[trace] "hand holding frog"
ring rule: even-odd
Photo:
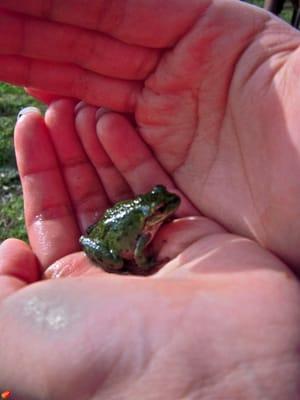
[[[167,256],[171,259],[157,274],[146,278],[107,274],[88,261],[79,248],[78,240],[80,233],[98,217],[112,202],[146,191],[158,181],[175,190],[167,175],[140,139],[121,116],[110,114],[102,116],[95,127],[95,107],[85,107],[76,114],[77,135],[74,126],[73,104],[67,100],[52,104],[46,115],[46,122],[37,114],[25,115],[17,123],[16,142],[17,155],[24,192],[26,220],[31,244],[35,254],[25,245],[15,240],[6,241],[0,248],[0,318],[2,325],[0,332],[0,347],[1,361],[0,386],[9,387],[17,399],[42,398],[51,400],[86,398],[108,399],[122,395],[124,399],[158,397],[163,393],[165,398],[188,397],[234,398],[236,391],[252,399],[275,398],[281,392],[291,400],[298,400],[299,384],[300,292],[299,283],[289,269],[280,260],[250,240],[230,234],[213,221],[199,216],[181,192],[182,206],[178,213],[179,218],[162,227],[152,245],[160,260]],[[38,282],[40,265],[47,277],[67,277]],[[33,148],[39,149],[32,158]],[[193,218],[183,217],[192,214]]]
[[[91,0],[88,7],[75,0],[61,2],[2,0],[0,6],[24,14],[1,13],[1,78],[61,95],[80,98],[92,103],[134,113],[139,132],[177,187],[189,198],[200,212],[211,217],[231,231],[254,239],[296,268],[300,260],[300,247],[298,243],[300,232],[300,169],[299,116],[300,90],[298,82],[300,36],[298,32],[266,12],[240,2],[167,0],[131,1]],[[40,95],[48,100],[49,95],[40,91]],[[35,21],[29,14],[42,18]]]

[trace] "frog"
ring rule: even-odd
[[[153,255],[148,254],[148,247],[161,225],[170,220],[180,205],[180,198],[177,194],[169,192],[164,185],[155,185],[149,192],[139,195],[134,198],[120,201],[105,211],[101,218],[87,229],[85,234],[81,236],[79,240],[82,247],[87,256],[97,265],[107,272],[114,273],[124,273],[138,275],[148,275],[158,263]]]

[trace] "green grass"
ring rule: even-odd
[[[14,87],[0,82],[0,242],[9,237],[16,237],[27,241],[26,231],[24,226],[23,205],[23,198],[16,165],[13,146],[13,131],[17,115],[20,109],[29,105],[38,105],[38,103],[25,93],[23,89]]]
[[[293,11],[292,7],[292,3],[290,1],[286,1],[283,8],[282,13],[281,11],[280,17],[286,21],[286,22],[290,23],[292,15],[292,11]],[[248,3],[251,4],[261,7],[263,7],[264,1],[262,0],[249,0]]]

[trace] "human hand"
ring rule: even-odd
[[[204,215],[209,216],[232,231],[252,238],[298,269],[300,258],[300,247],[298,243],[300,227],[300,176],[298,127],[299,121],[298,105],[300,101],[297,75],[300,37],[298,32],[264,11],[239,2],[165,1],[158,6],[157,1],[123,3],[125,2],[90,1],[87,8],[72,0],[64,1],[62,6],[51,2],[51,9],[44,10],[45,3],[35,0],[26,1],[0,0],[0,6],[40,17],[37,22],[27,15],[11,15],[1,12],[1,78],[56,93],[84,99],[90,102],[119,110],[134,112],[137,125],[140,133],[177,186]],[[49,94],[33,92],[48,100]]]
[[[163,259],[167,256],[172,259],[155,275],[145,278],[108,274],[93,266],[79,250],[78,239],[81,230],[108,206],[109,202],[138,191],[142,191],[159,182],[172,187],[167,175],[140,139],[121,117],[113,114],[102,115],[95,128],[95,107],[85,107],[77,112],[76,123],[78,136],[74,128],[73,102],[60,100],[49,108],[45,120],[37,114],[27,114],[19,120],[16,130],[16,150],[24,193],[26,221],[31,245],[35,254],[23,244],[14,240],[5,241],[0,248],[0,318],[2,325],[0,332],[0,348],[1,360],[0,387],[10,388],[17,399],[40,398],[52,400],[61,399],[159,398],[163,394],[165,399],[182,398],[235,398],[236,394],[252,400],[264,398],[297,400],[299,385],[300,292],[299,283],[289,269],[277,258],[250,240],[230,234],[211,220],[198,216],[192,218],[182,217],[193,210],[185,198],[178,219],[164,226],[159,232],[154,245],[155,252]],[[107,122],[120,126],[110,136],[105,129]],[[39,264],[49,279],[38,282]]]

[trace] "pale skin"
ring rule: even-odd
[[[116,110],[134,112],[139,134],[122,115],[110,113],[101,117],[95,127],[95,108],[87,105],[77,112],[74,129],[74,104],[68,100],[51,104],[45,120],[35,114],[22,117],[16,128],[16,152],[24,191],[26,220],[32,250],[19,242],[9,240],[0,247],[1,292],[2,298],[0,352],[5,369],[0,376],[0,385],[8,385],[24,398],[64,399],[69,397],[107,399],[122,395],[127,399],[165,394],[166,398],[190,398],[297,399],[299,391],[300,294],[299,283],[289,268],[299,265],[299,160],[298,117],[299,92],[297,76],[299,33],[262,11],[238,3],[217,3],[166,1],[153,25],[157,4],[152,0],[143,9],[140,2],[90,2],[90,6],[74,13],[75,1],[57,2],[55,9],[42,14],[65,23],[72,22],[77,28],[68,34],[68,25],[64,26],[64,40],[53,42],[53,30],[62,27],[42,20],[31,37],[29,28],[23,31],[24,46],[14,42],[21,22],[29,21],[29,17],[12,17],[3,35],[0,78],[40,89],[34,93],[47,101],[54,97],[47,92],[78,98]],[[99,214],[114,201],[147,190],[158,181],[179,192],[184,199],[178,222],[165,226],[153,245],[162,260],[168,255],[171,260],[153,279],[113,277],[93,268],[79,251],[77,239],[80,233]],[[87,46],[76,46],[76,35],[88,44],[95,40],[102,57],[88,57],[90,65],[76,66]],[[0,5],[39,16],[38,1],[1,1]],[[98,15],[93,6],[106,6],[105,17],[98,20],[99,33],[85,30],[94,27],[92,17]],[[72,278],[36,283],[41,268],[48,278],[64,275]],[[127,61],[128,65],[111,61],[110,54]],[[67,73],[64,66],[48,64],[69,61]],[[117,14],[121,5],[127,5],[125,14]],[[1,15],[0,28],[9,17]],[[29,59],[35,55],[44,59],[38,62]],[[27,75],[29,60],[33,73]],[[40,150],[32,157],[32,148]],[[44,306],[36,308],[36,299]],[[47,52],[41,55],[42,43]],[[281,262],[270,250],[282,257]],[[60,161],[54,157],[53,146]]]
[[[66,96],[77,97],[90,103],[121,111],[133,112],[140,133],[170,177],[201,213],[221,223],[231,231],[254,239],[297,269],[300,259],[300,247],[298,241],[300,226],[300,167],[299,118],[298,105],[300,100],[299,73],[299,32],[264,11],[238,2],[193,0],[171,0],[125,1],[91,0],[88,8],[76,0],[60,2],[1,0],[0,6],[43,18],[37,21],[28,16],[1,13],[1,65],[0,78],[42,90],[33,92],[47,101],[52,97],[43,90]]]
[[[81,231],[118,198],[145,191],[157,180],[172,190],[177,189],[141,140],[138,134],[122,116],[112,113],[102,115],[95,126],[96,107],[82,106],[74,117],[74,102],[61,99],[50,106],[44,119],[37,112],[23,116],[16,125],[15,146],[24,194],[26,221],[31,247],[15,239],[6,240],[0,248],[0,291],[1,295],[0,318],[1,322],[0,341],[1,364],[0,387],[10,388],[18,399],[109,399],[158,398],[163,394],[166,399],[218,399],[239,398],[252,400],[264,398],[296,400],[300,389],[300,366],[299,351],[300,339],[299,282],[287,265],[253,241],[227,232],[214,221],[198,215],[182,191],[183,205],[178,213],[178,219],[164,226],[157,236],[153,248],[159,259],[171,258],[159,272],[151,277],[124,277],[108,274],[93,266],[79,249],[78,240]],[[115,183],[123,182],[124,193],[118,192],[119,186],[104,186],[105,178]],[[141,161],[140,154],[147,155],[147,164]],[[128,148],[134,149],[132,157],[128,158]],[[46,280],[40,281],[40,270]],[[38,149],[33,158],[33,148]]]

